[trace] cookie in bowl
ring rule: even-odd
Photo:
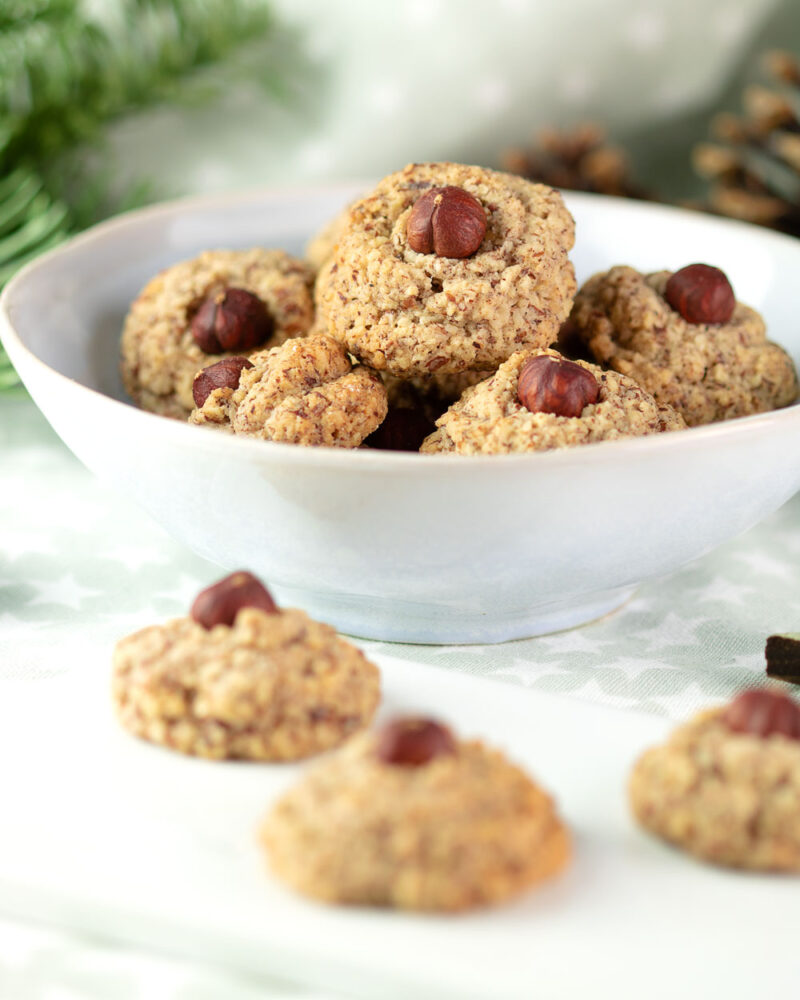
[[[420,451],[427,454],[450,452],[467,455],[541,451],[627,437],[653,434],[685,428],[684,420],[670,407],[662,405],[630,378],[583,361],[569,361],[553,349],[536,352],[519,352],[506,361],[495,374],[466,391],[437,421],[437,430],[424,441]]]
[[[314,767],[273,806],[259,833],[273,871],[296,890],[321,901],[435,911],[457,911],[500,902],[563,870],[570,856],[570,837],[548,794],[502,754],[475,740],[461,740],[446,726],[431,718],[396,718],[378,730],[361,734],[336,753]]]
[[[374,191],[351,208],[349,222],[317,280],[315,294],[320,325],[366,365],[404,378],[478,370],[492,371],[520,347],[549,347],[570,309],[577,284],[568,254],[574,243],[574,223],[558,191],[515,176],[478,167],[449,163],[412,164],[382,180]]]
[[[379,701],[379,670],[355,647],[338,636],[334,629],[310,618],[301,610],[277,607],[263,584],[249,572],[235,572],[199,594],[189,615],[146,628],[118,641],[113,656],[112,699],[121,724],[136,736],[180,752],[211,759],[242,759],[260,761],[286,761],[304,758],[337,746],[370,722]]]
[[[381,424],[387,413],[386,392],[379,377],[363,365],[354,366],[341,344],[323,334],[313,334],[307,337],[293,339],[278,347],[246,357],[224,359],[197,374],[193,386],[195,406],[189,423],[265,440],[311,446],[356,448]]]
[[[635,819],[649,832],[703,860],[720,865],[750,870],[800,872],[800,705],[788,695],[766,688],[745,691],[726,706],[702,712],[673,733],[666,744],[647,750],[633,768],[629,785],[629,797]]]
[[[798,393],[797,377],[792,360],[780,346],[767,340],[765,322],[757,311],[737,301],[727,276],[720,269],[706,264],[691,264],[673,273],[666,270],[643,275],[629,266],[616,266],[589,279],[578,292],[567,329],[571,344],[582,343],[587,357],[635,379],[659,401],[673,406],[691,427],[784,407],[796,400]]]
[[[251,353],[308,333],[314,318],[312,292],[313,276],[310,267],[282,251],[257,248],[246,250],[210,250],[166,268],[148,283],[130,306],[121,337],[121,373],[125,391],[139,407],[170,417],[186,420],[193,407],[192,384],[197,371],[223,358]]]

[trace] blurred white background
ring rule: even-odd
[[[207,191],[265,183],[287,183],[382,175],[412,160],[448,158],[497,166],[506,147],[529,143],[539,127],[597,120],[639,149],[649,171],[665,170],[703,116],[716,108],[753,53],[766,44],[780,43],[800,50],[800,4],[795,0],[510,0],[333,0],[272,0],[281,28],[265,53],[286,76],[292,96],[280,105],[247,86],[228,95],[217,108],[193,111],[165,107],[130,119],[114,128],[114,143],[125,171],[137,176],[157,173],[162,194]]]

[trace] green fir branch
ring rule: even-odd
[[[144,182],[114,197],[111,172],[95,171],[75,184],[75,154],[101,142],[107,125],[127,114],[163,102],[208,103],[240,80],[256,81],[273,93],[280,92],[279,80],[271,66],[247,54],[272,30],[273,20],[266,0],[110,0],[90,6],[82,0],[5,0],[0,6],[0,287],[27,261],[98,219],[118,209],[144,203],[154,190]],[[17,384],[16,375],[0,346],[0,392]]]

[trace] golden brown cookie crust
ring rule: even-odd
[[[420,767],[404,767],[383,763],[374,755],[375,735],[367,732],[355,738],[337,754],[319,764],[275,804],[263,826],[260,834],[274,872],[301,893],[326,901],[425,910],[456,911],[500,901],[561,870],[570,856],[570,836],[555,811],[551,798],[521,770],[477,741],[458,743],[455,755],[440,756]]]
[[[191,412],[190,423],[216,427],[240,435],[299,445],[355,448],[380,425],[387,412],[386,392],[379,377],[364,366],[353,366],[342,346],[328,336],[317,334],[304,338],[296,338],[272,350],[258,352],[249,356],[253,367],[242,369],[237,389],[221,388],[213,391],[201,407]]]
[[[583,361],[574,362],[593,374],[600,386],[597,403],[587,405],[579,417],[565,417],[550,413],[532,412],[520,403],[517,394],[520,370],[529,358],[543,355],[560,359],[561,355],[554,350],[518,352],[502,365],[494,375],[464,392],[460,400],[448,409],[437,422],[437,430],[427,438],[420,449],[422,453],[454,452],[465,455],[541,451],[627,437],[653,434],[685,427],[682,418],[670,408],[659,404],[630,378]]]
[[[647,750],[634,767],[629,784],[630,803],[636,819],[648,831],[698,857],[720,865],[747,869],[800,872],[800,742],[777,734],[766,738],[731,732],[722,721],[722,709],[702,713],[673,733],[666,744]]]
[[[477,167],[450,163],[413,164],[383,180],[371,195],[356,203],[335,251],[318,276],[316,294],[319,316],[327,331],[368,366],[403,377],[494,369],[520,347],[547,347],[556,339],[558,328],[569,312],[576,286],[572,265],[567,256],[574,242],[574,223],[558,192],[516,176]],[[407,243],[406,222],[416,199],[432,186],[460,186],[481,201],[487,216],[487,232],[477,252],[464,260],[414,252]]]
[[[121,723],[136,736],[185,753],[213,759],[295,760],[335,747],[370,722],[379,701],[379,671],[358,649],[339,637],[331,627],[311,620],[302,610],[284,609],[271,615],[252,607],[239,612],[233,626],[219,625],[207,630],[187,616],[147,628],[121,640],[114,650],[112,695]]]
[[[313,322],[312,273],[307,265],[282,251],[255,248],[247,250],[211,250],[167,268],[149,282],[132,304],[124,325],[121,343],[121,372],[125,390],[135,403],[145,409],[167,416],[185,420],[193,408],[192,383],[196,372],[232,353],[209,355],[200,349],[191,335],[191,319],[204,300],[227,287],[238,287],[257,295],[266,305],[275,325],[270,340],[258,349],[279,345],[290,338],[306,334]]]
[[[766,339],[764,320],[754,309],[737,302],[732,318],[727,323],[715,325],[687,323],[666,301],[663,295],[671,272],[665,271],[644,275],[625,265],[591,277],[579,290],[570,319],[570,332],[584,343],[595,360],[635,379],[659,401],[672,405],[691,427],[786,406],[797,398],[797,378],[792,361],[783,349]]]

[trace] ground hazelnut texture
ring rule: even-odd
[[[335,250],[319,273],[316,289],[319,322],[330,335],[341,341],[354,356],[377,370],[403,377],[481,370],[491,371],[522,346],[546,347],[556,339],[558,328],[569,312],[576,286],[573,269],[567,255],[574,242],[574,223],[558,192],[519,177],[478,167],[449,163],[413,164],[383,180],[372,194],[353,205]],[[409,243],[407,226],[416,201],[434,188],[458,187],[477,200],[486,215],[486,231],[477,249],[464,258],[441,256],[434,252],[417,252]],[[464,243],[464,231],[458,230],[455,243]]]
[[[800,872],[800,741],[778,734],[765,737],[731,731],[724,721],[724,708],[704,712],[675,731],[666,744],[647,750],[634,767],[629,784],[630,802],[636,819],[647,830],[706,861],[744,869]]]
[[[190,423],[215,427],[237,434],[269,440],[311,446],[356,447],[381,424],[387,413],[386,392],[379,377],[364,366],[354,367],[341,345],[326,335],[314,335],[285,342],[282,346],[250,355],[252,367],[243,369],[237,387],[223,386],[210,392],[202,406],[194,410],[190,417]]]
[[[336,746],[370,722],[379,701],[379,671],[352,645],[339,637],[331,627],[314,621],[300,610],[284,609],[271,613],[247,606],[238,613],[232,626],[221,624],[208,629],[187,616],[144,629],[119,641],[114,652],[112,696],[120,721],[134,735],[181,752],[207,758],[276,761],[300,759]]]
[[[289,338],[304,335],[312,325],[314,313],[311,289],[313,278],[310,267],[281,251],[256,248],[242,251],[211,250],[166,269],[150,281],[132,304],[124,325],[121,344],[121,372],[125,390],[135,403],[145,409],[179,419],[186,419],[193,407],[192,382],[198,371],[227,356],[251,353],[242,349],[224,353],[208,354],[199,347],[192,334],[192,320],[207,300],[231,287],[252,293],[264,303],[271,321],[271,333],[266,344],[258,344],[258,349],[279,345]]]
[[[588,280],[577,294],[570,320],[571,335],[581,341],[591,358],[635,379],[660,402],[669,404],[681,413],[689,427],[784,407],[797,399],[798,387],[793,362],[782,348],[766,339],[764,320],[754,309],[737,302],[729,321],[717,324],[689,323],[664,298],[671,272],[665,271],[644,275],[627,266],[617,266]]]
[[[800,872],[800,741],[781,735],[762,736],[732,732],[724,721],[724,708],[704,712],[674,732],[667,743],[646,751],[636,764],[631,775],[629,790],[633,814],[646,830],[707,861],[736,868]]]
[[[436,431],[427,438],[419,451],[425,453],[454,452],[461,454],[488,454],[546,450],[626,437],[647,435],[685,427],[682,418],[669,407],[657,403],[652,396],[630,378],[586,362],[574,362],[597,379],[598,387],[598,402],[586,406],[579,416],[566,416],[545,412],[531,412],[520,400],[518,394],[521,370],[530,359],[543,356],[561,360],[561,356],[553,350],[518,352],[502,365],[495,374],[464,392],[460,399],[439,418]]]
[[[571,854],[569,836],[548,795],[503,756],[477,742],[456,741],[455,749],[419,766],[401,766],[383,761],[377,751],[380,735],[372,732],[358,735],[336,754],[318,764],[276,803],[262,827],[261,836],[274,872],[299,892],[324,901],[439,911],[456,911],[500,901],[560,871]]]

